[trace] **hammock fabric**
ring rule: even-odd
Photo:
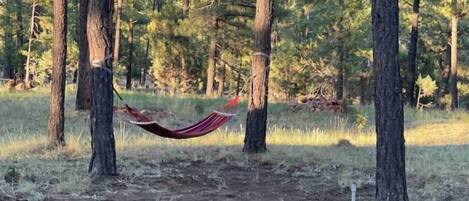
[[[129,107],[126,103],[126,112],[134,119],[129,122],[140,127],[151,133],[162,137],[176,139],[184,139],[198,137],[205,135],[217,129],[230,120],[235,116],[235,114],[223,112],[215,110],[204,118],[193,124],[189,126],[183,128],[175,129],[169,129],[163,127],[146,115],[133,108]],[[237,106],[239,98],[239,95],[229,101],[223,107],[223,109],[228,110]]]

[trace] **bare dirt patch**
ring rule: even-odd
[[[49,194],[47,200],[169,200],[186,200],[197,201],[220,200],[234,201],[241,200],[255,200],[262,201],[283,200],[287,201],[300,200],[337,201],[350,199],[350,189],[338,186],[337,177],[333,169],[328,172],[314,172],[318,167],[312,163],[301,167],[288,167],[281,164],[273,164],[265,162],[254,162],[242,165],[237,165],[225,160],[221,160],[208,163],[203,161],[173,160],[161,162],[141,161],[131,164],[136,169],[132,172],[124,172],[120,175],[110,179],[95,179],[89,191],[83,194]],[[373,187],[366,186],[361,189],[359,197],[363,200],[373,200]]]

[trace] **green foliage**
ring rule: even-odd
[[[416,82],[416,83],[419,87],[420,91],[420,95],[421,97],[432,96],[437,88],[436,81],[434,80],[428,75],[424,78],[423,79],[421,75],[420,74]]]

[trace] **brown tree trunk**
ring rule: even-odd
[[[344,97],[344,80],[345,76],[343,75],[345,74],[344,67],[345,69],[344,62],[344,50],[343,41],[341,38],[337,41],[339,42],[338,47],[338,67],[337,65],[338,70],[337,74],[336,91],[336,99],[338,100],[342,100]]]
[[[33,0],[32,7],[31,17],[30,24],[29,36],[28,47],[27,58],[25,68],[25,74],[24,79],[25,83],[29,82],[29,67],[31,58],[31,54],[32,42],[34,31],[34,22],[35,16],[36,2],[37,1]]]
[[[145,85],[146,83],[146,75],[147,75],[150,63],[148,59],[150,46],[150,41],[148,37],[147,39],[145,53],[145,66],[143,70],[142,81],[142,85]],[[153,0],[152,7],[152,11],[155,11],[157,4],[157,0]]]
[[[114,63],[117,64],[119,63],[120,55],[120,44],[121,26],[121,18],[122,6],[123,0],[117,0],[116,16],[115,29],[115,33],[113,59]]]
[[[236,95],[240,94],[241,90],[241,74],[242,76],[241,71],[240,69],[237,73],[236,80]]]
[[[438,61],[440,67],[441,75],[441,79],[438,88],[439,107],[442,109],[445,109],[449,106],[442,103],[441,104],[441,100],[446,94],[447,96],[448,90],[450,69],[450,65],[445,63],[443,57],[444,56],[441,56]],[[452,57],[451,56],[450,53],[450,49],[448,46],[448,50],[446,52],[448,58]]]
[[[188,93],[189,89],[189,83],[188,85],[189,78],[189,74],[186,62],[185,55],[183,50],[180,50],[180,55],[179,53],[181,68],[181,92],[184,93]]]
[[[458,108],[458,96],[457,81],[458,83],[457,75],[457,71],[458,59],[457,55],[458,41],[458,25],[459,17],[457,13],[456,12],[457,0],[452,0],[452,10],[453,8],[451,19],[451,63],[449,81],[449,88],[451,96],[451,109],[454,109],[453,110]]]
[[[250,153],[257,153],[266,151],[266,136],[267,116],[268,94],[268,82],[271,47],[271,31],[273,19],[273,0],[256,0],[256,7],[255,28],[254,26],[255,36],[254,47],[251,70],[251,77],[248,101],[248,109],[246,127],[246,135],[245,135],[243,152]]]
[[[54,16],[53,39],[53,54],[52,77],[51,89],[50,110],[48,127],[49,145],[52,147],[61,146],[65,145],[64,134],[64,110],[65,88],[65,73],[66,61],[67,45],[66,41],[67,27],[67,5],[66,0],[53,0]]]
[[[412,27],[411,36],[409,46],[408,55],[408,59],[407,82],[407,91],[406,89],[407,104],[411,107],[415,106],[416,102],[415,101],[415,85],[417,77],[416,66],[417,47],[418,37],[418,26],[419,6],[420,0],[414,0],[413,4]]]
[[[78,79],[76,101],[76,110],[87,110],[91,109],[91,69],[89,61],[89,54],[87,34],[87,24],[88,6],[89,0],[80,0],[79,11],[79,22],[77,30],[78,40],[79,55],[78,66]]]
[[[214,92],[214,83],[216,67],[216,62],[217,42],[218,19],[215,15],[214,16],[213,15],[212,22],[213,29],[211,33],[211,38],[209,54],[209,62],[207,72],[207,78],[206,95],[210,97],[212,97]]]
[[[3,77],[6,79],[13,79],[14,77],[14,70],[15,70],[13,66],[14,58],[11,57],[11,54],[8,53],[13,36],[13,34],[9,31],[11,30],[6,29],[4,32],[4,45],[5,61],[5,65],[3,71]]]
[[[113,109],[112,72],[112,61],[109,57],[113,54],[112,41],[112,24],[113,0],[89,0],[88,20],[87,25],[88,29],[87,33],[90,55],[90,60],[92,64],[92,106],[90,118],[91,120],[91,138],[92,154],[89,166],[89,171],[90,175],[105,176],[117,175],[116,164],[115,143],[113,131]]]
[[[128,62],[126,80],[126,89],[129,90],[132,88],[132,73],[133,55],[133,22],[132,18],[130,18],[128,23],[129,29],[128,37],[129,49]]]
[[[375,82],[375,117],[377,137],[376,198],[377,201],[408,201],[406,181],[405,164],[404,125],[402,95],[401,91],[402,87],[401,80],[399,62],[399,46],[398,42],[399,24],[399,13],[398,0],[390,0],[386,1],[376,0],[372,0],[372,7],[373,39],[373,59]]]
[[[218,85],[218,96],[221,97],[222,97],[224,92],[225,78],[226,74],[225,76],[226,64],[224,63],[222,63],[220,67],[221,67],[220,70],[220,75]]]
[[[23,34],[22,32],[24,28],[23,29],[22,10],[22,0],[16,0],[16,48],[18,52],[17,55],[17,65],[20,72],[23,72],[24,64],[24,59],[22,55],[20,53],[21,46],[24,44],[24,39]]]
[[[190,0],[184,0],[183,8],[182,10],[182,14],[183,18],[186,18],[188,16],[189,12],[190,4]]]

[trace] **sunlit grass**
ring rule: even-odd
[[[74,111],[74,90],[68,88],[66,98],[66,119],[65,132],[67,146],[59,150],[47,150],[48,89],[39,89],[29,92],[7,92],[0,88],[0,175],[4,174],[8,167],[15,167],[21,172],[32,177],[45,178],[49,176],[59,181],[48,190],[54,192],[78,192],[86,190],[89,180],[86,176],[87,163],[90,153],[89,113]],[[354,113],[366,116],[367,122],[363,129],[358,129],[353,119],[353,114],[343,115],[326,112],[313,113],[305,112],[292,113],[286,104],[276,103],[271,106],[269,112],[267,143],[269,152],[255,157],[259,160],[298,166],[310,163],[318,163],[325,167],[337,166],[342,168],[343,178],[339,183],[347,182],[348,174],[352,171],[360,170],[367,171],[372,170],[375,164],[375,152],[376,136],[374,132],[373,107],[354,107]],[[405,116],[405,136],[407,148],[407,172],[409,177],[416,177],[427,182],[424,189],[425,193],[436,193],[443,184],[449,182],[453,185],[469,186],[469,180],[464,184],[464,180],[469,174],[469,141],[469,114],[464,111],[448,112],[436,110],[416,111],[406,107]],[[116,114],[114,130],[119,167],[132,171],[131,161],[143,159],[160,160],[170,159],[214,161],[221,159],[229,159],[236,163],[247,165],[246,156],[242,152],[246,103],[242,102],[238,110],[239,116],[226,126],[209,135],[199,138],[184,140],[171,140],[152,135],[127,122],[122,114]],[[170,127],[189,123],[199,118],[224,103],[226,99],[209,99],[197,96],[172,97],[123,91],[122,93],[127,102],[135,107],[143,109],[163,109],[172,115],[157,120]],[[24,180],[19,189],[13,192],[31,192],[27,197],[37,201],[43,199],[44,188],[29,180]],[[353,146],[349,147],[336,146],[340,140],[348,140]],[[0,181],[0,194],[8,191],[8,186]],[[423,190],[410,186],[411,197]],[[28,173],[33,168],[41,171]],[[123,104],[116,100],[115,105]]]

